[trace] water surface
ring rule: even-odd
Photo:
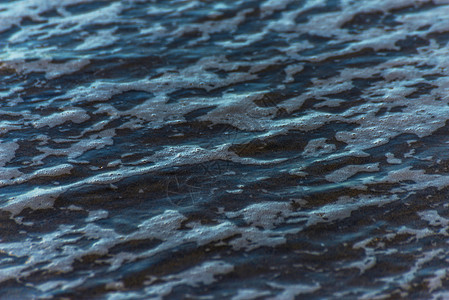
[[[388,299],[443,299],[448,297],[449,159],[449,59],[449,2],[445,0],[313,0],[219,1],[153,0],[104,1],[88,0],[25,0],[0,2],[0,299],[64,298],[117,299]]]

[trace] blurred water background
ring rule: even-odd
[[[327,299],[449,299],[449,203],[447,193],[449,189],[449,0],[142,0],[113,1],[93,0],[19,0],[0,2],[0,299]]]

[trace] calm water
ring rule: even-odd
[[[117,1],[73,0],[0,1],[0,299],[395,299],[449,299],[449,1],[445,0],[227,0],[139,0]]]

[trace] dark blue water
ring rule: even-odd
[[[0,2],[0,299],[401,299],[448,299],[449,171],[448,22],[449,2],[442,0],[365,0],[167,1],[24,0]]]

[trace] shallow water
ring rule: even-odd
[[[449,189],[449,46],[449,0],[296,0],[236,1],[139,0],[117,1],[73,0],[23,0],[0,2],[0,299],[64,298],[117,299],[340,299],[443,299],[449,297],[449,203],[446,196]]]

